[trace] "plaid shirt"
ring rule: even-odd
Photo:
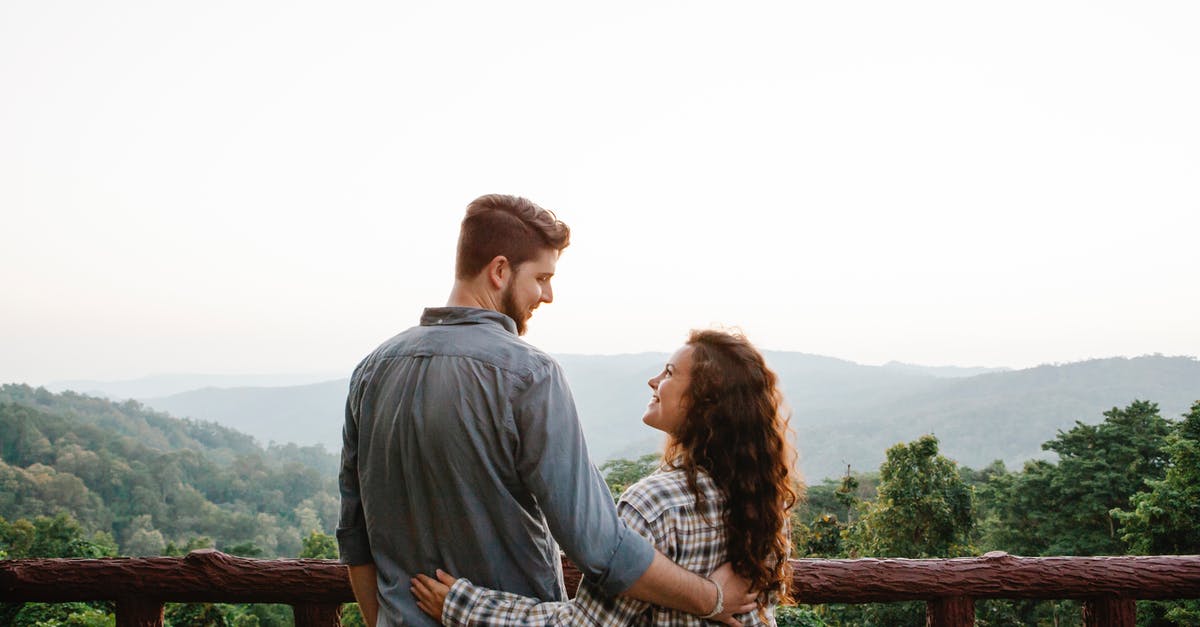
[[[726,537],[721,517],[724,499],[711,479],[701,471],[697,477],[697,486],[705,501],[698,507],[682,470],[659,470],[628,488],[618,502],[618,514],[630,528],[650,540],[659,551],[685,569],[706,574],[714,570],[726,559]],[[461,577],[451,588],[443,605],[443,624],[449,626],[585,625],[596,626],[638,625],[693,626],[712,624],[697,617],[657,606],[625,596],[607,597],[584,577],[574,600],[563,602],[541,602],[536,599],[475,586]],[[765,624],[756,612],[737,617],[746,627]],[[766,610],[769,625],[774,625],[773,606]]]

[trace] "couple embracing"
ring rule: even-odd
[[[573,400],[561,367],[553,358],[520,339],[535,308],[553,300],[552,281],[559,255],[569,242],[569,228],[550,212],[523,198],[490,194],[472,201],[461,224],[454,286],[446,307],[425,309],[419,324],[383,343],[355,368],[347,400],[340,482],[342,505],[337,538],[356,598],[369,625],[700,625],[709,621],[734,625],[773,624],[773,605],[785,597],[789,580],[786,514],[798,495],[776,377],[751,344],[738,334],[695,330],[649,383],[652,396],[642,421],[669,436],[661,468],[625,491],[616,505],[588,454]],[[559,547],[584,575],[574,600],[566,601]]]

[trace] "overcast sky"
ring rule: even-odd
[[[1200,2],[1015,2],[537,3],[60,2],[0,2],[0,380],[40,383],[67,378],[119,379],[166,372],[251,373],[347,371],[378,342],[416,322],[423,306],[444,304],[450,288],[457,225],[467,201],[484,192],[518,193],[554,210],[573,227],[573,243],[560,261],[555,303],[537,311],[527,339],[554,353],[605,353],[673,350],[691,326],[740,325],[761,347],[831,355],[860,362],[1023,366],[1117,355],[1200,354]]]

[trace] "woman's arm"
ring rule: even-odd
[[[541,602],[537,599],[479,587],[464,579],[458,579],[439,570],[436,580],[421,574],[413,579],[412,592],[420,609],[448,627],[511,627],[519,625],[575,625],[583,622],[618,625],[631,624],[636,617],[647,609],[647,604],[628,597],[605,598],[598,590],[590,590],[586,582],[581,585],[579,597],[567,602]],[[591,617],[590,621],[576,619]]]

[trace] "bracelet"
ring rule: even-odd
[[[723,591],[720,585],[708,577],[703,578],[712,584],[716,587],[717,595],[716,604],[712,611],[706,615],[698,617],[704,620],[712,619],[724,612],[723,599]]]

